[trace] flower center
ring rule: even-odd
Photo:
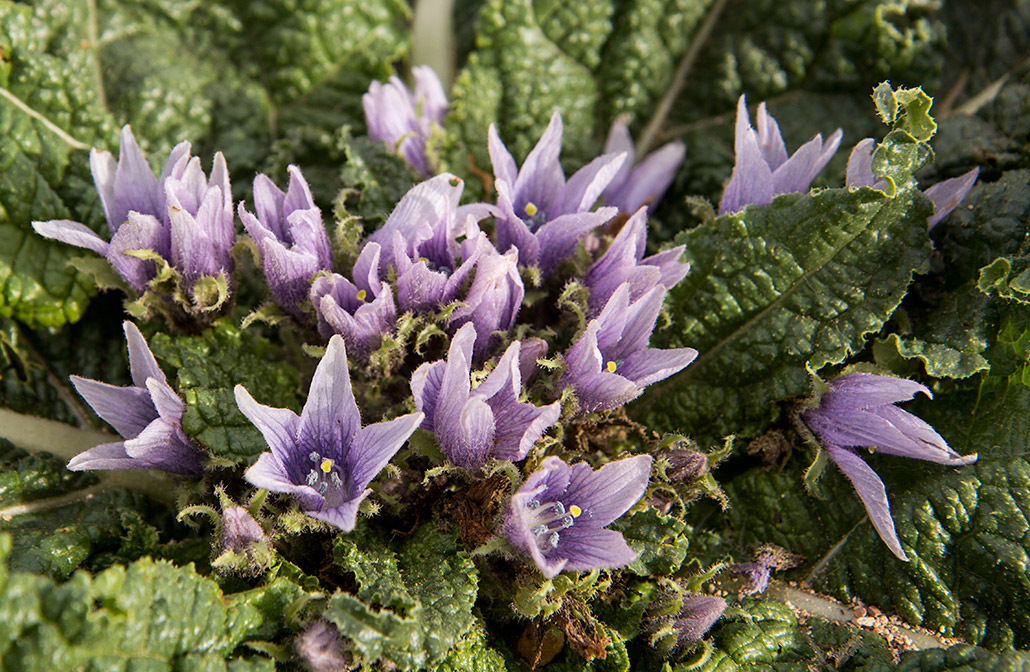
[[[309,460],[315,465],[307,475],[306,484],[317,491],[319,495],[326,499],[326,507],[332,508],[342,503],[343,499],[342,493],[343,483],[334,460],[324,457],[314,451],[309,454]]]
[[[582,515],[582,509],[574,504],[567,507],[560,501],[542,503],[536,500],[532,500],[526,504],[527,512],[527,523],[539,548],[543,552],[555,549],[559,541],[559,531],[572,527],[578,517]]]
[[[530,202],[525,205],[524,211],[528,219],[527,223],[531,232],[535,234],[541,226],[547,222],[546,212],[541,211],[534,203]]]
[[[438,264],[438,263],[424,256],[416,258],[416,262],[420,261],[425,263],[427,267],[431,270],[443,273],[445,275],[450,276],[454,269],[447,265],[442,263]]]

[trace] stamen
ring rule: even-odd
[[[537,214],[538,210],[537,206],[534,203],[530,202],[525,205],[525,211],[528,216],[532,217]]]
[[[576,518],[582,515],[583,511],[578,505],[566,505],[559,501],[541,503],[537,500],[531,500],[526,505],[526,520],[531,534],[536,538],[536,542],[541,550],[546,552],[557,547],[560,539],[559,532],[574,526]]]
[[[320,468],[322,472],[328,474],[332,470],[333,464],[333,460],[326,458],[320,462]]]
[[[314,452],[309,453],[309,460],[314,463],[318,463],[320,457],[317,452],[312,451]]]
[[[579,517],[582,512],[581,508],[576,505],[571,505],[569,509],[569,513],[575,518]]]
[[[608,372],[613,373],[616,371],[617,367],[617,363],[614,361],[608,361],[606,365]]]
[[[362,289],[357,292],[357,299],[360,301],[364,301],[367,295],[367,294],[366,290]]]

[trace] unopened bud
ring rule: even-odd
[[[318,621],[309,626],[295,639],[294,650],[298,660],[309,672],[340,672],[346,670],[350,667],[349,656],[345,650],[343,641],[336,626],[324,621]]]
[[[678,481],[693,482],[704,476],[708,470],[708,459],[706,455],[698,451],[686,449],[671,450],[664,457],[668,464],[666,475],[670,481],[674,482]]]
[[[254,544],[265,539],[264,531],[245,508],[237,506],[230,506],[223,511],[222,526],[219,542],[222,550],[237,553],[244,553]]]
[[[658,654],[665,658],[678,654],[690,645],[700,640],[722,614],[727,606],[725,600],[719,597],[694,595],[690,594],[674,595],[670,594],[658,600],[649,607],[644,626],[650,633],[650,642]]]

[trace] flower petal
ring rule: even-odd
[[[127,342],[130,370],[133,382],[136,387],[145,388],[147,379],[152,378],[167,383],[165,375],[159,366],[146,341],[136,325],[129,321],[123,321],[123,328]]]
[[[346,532],[352,531],[355,525],[360,504],[372,490],[366,490],[356,497],[336,507],[320,510],[306,510],[307,515],[325,522]]]
[[[323,456],[340,461],[346,461],[346,453],[361,426],[360,415],[352,390],[344,340],[335,334],[330,340],[325,354],[316,368],[305,404],[302,411],[298,433],[298,444],[316,451]]]
[[[892,552],[903,561],[908,562],[909,560],[898,539],[890,512],[889,504],[882,479],[862,460],[850,450],[830,445],[825,445],[829,455],[854,486],[865,507],[870,520],[880,537]]]
[[[927,220],[928,230],[932,228],[958,206],[976,182],[979,172],[979,166],[958,177],[942,181],[928,188],[924,193],[934,204],[936,212]]]
[[[514,210],[519,213],[523,212],[527,204],[531,202],[541,211],[548,213],[556,205],[565,183],[564,175],[559,159],[563,130],[561,115],[556,111],[552,116],[547,128],[522,165],[513,184]]]
[[[576,527],[583,525],[594,529],[605,527],[624,513],[640,499],[648,485],[653,460],[648,454],[610,462],[594,472],[587,463],[582,462],[572,466],[572,471],[568,488],[562,498],[566,505],[574,504],[580,507],[584,513],[576,520]]]
[[[146,468],[144,464],[129,457],[125,450],[124,442],[114,442],[97,445],[76,455],[68,462],[67,469],[74,471],[99,470],[112,470]]]
[[[385,466],[409,438],[425,417],[423,413],[411,413],[389,421],[376,423],[361,429],[355,437],[345,459],[346,471],[348,475],[349,496],[356,497]]]
[[[632,381],[641,388],[664,379],[678,372],[690,364],[697,357],[698,352],[691,348],[679,348],[677,349],[648,349],[629,355],[616,370],[617,374]]]
[[[51,220],[47,221],[32,221],[32,227],[37,234],[46,238],[55,240],[81,248],[87,249],[102,255],[107,255],[109,243],[83,224],[69,220]]]
[[[272,407],[257,403],[243,386],[238,384],[234,389],[236,402],[240,410],[259,430],[278,462],[282,465],[290,464],[295,461],[293,454],[297,449],[297,438],[300,419],[294,412],[288,409]],[[297,477],[298,483],[303,475],[298,473]]]
[[[69,377],[77,391],[101,418],[113,427],[122,437],[129,438],[136,436],[151,422],[159,416],[147,390],[136,387],[121,387],[73,375]]]
[[[564,569],[574,571],[588,571],[596,569],[612,569],[622,567],[636,560],[639,555],[629,547],[621,533],[615,531],[583,527],[576,525],[561,532],[558,551],[568,561]]]

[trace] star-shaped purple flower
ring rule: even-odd
[[[686,246],[681,245],[647,258],[642,258],[646,248],[647,208],[640,207],[630,218],[619,232],[606,252],[591,268],[583,281],[589,292],[589,308],[592,314],[598,313],[606,304],[617,288],[624,283],[630,283],[630,302],[634,301],[659,284],[669,290],[683,279],[690,268],[690,264],[678,262]]]
[[[302,306],[307,300],[313,276],[320,271],[332,271],[332,260],[330,246],[319,208],[315,205],[309,188],[299,168],[289,165],[290,181],[288,190],[285,194],[263,173],[255,178],[253,187],[255,215],[246,210],[242,201],[238,207],[239,216],[259,250],[265,276],[277,304],[286,311],[298,318],[303,316]]]
[[[548,427],[558,421],[561,406],[558,402],[542,407],[518,401],[521,391],[520,342],[516,341],[509,346],[492,372],[477,388],[471,389],[470,379],[476,328],[472,322],[459,329],[452,339],[447,360],[422,364],[412,376],[411,387],[417,409],[426,415],[421,427],[434,432],[444,453],[451,462],[465,469],[479,469],[489,457],[514,461],[522,460]]]
[[[932,398],[931,390],[916,382],[894,377],[852,372],[828,382],[828,390],[822,396],[817,407],[806,410],[802,415],[805,422],[822,441],[829,456],[853,484],[879,536],[900,560],[909,561],[896,534],[883,481],[861,458],[855,448],[866,447],[878,452],[929,461],[952,466],[966,465],[977,461],[977,454],[962,456],[955,452],[931,426],[917,417],[896,407],[894,403],[911,399],[918,391]]]
[[[561,261],[574,254],[579,238],[618,214],[617,208],[603,207],[591,212],[596,201],[615,177],[626,158],[624,153],[603,155],[582,168],[566,181],[559,159],[563,129],[560,114],[555,112],[546,130],[519,170],[492,124],[489,130],[489,150],[493,167],[498,200],[496,209],[498,250],[505,251],[512,247],[518,248],[519,264],[523,266],[538,266],[544,276],[551,274]]]
[[[342,337],[332,336],[325,354],[316,369],[301,416],[288,409],[270,407],[257,403],[242,385],[235,386],[236,401],[241,411],[262,433],[271,451],[263,454],[245,473],[245,479],[256,487],[292,495],[307,514],[345,531],[354,529],[359,505],[371,491],[366,487],[390,460],[424,419],[424,413],[408,414],[390,421],[376,423],[363,428],[351,385],[345,345]]]
[[[109,423],[126,440],[98,445],[75,456],[68,462],[68,468],[76,471],[148,468],[198,478],[203,472],[203,452],[184,432],[180,423],[186,406],[169,385],[141,333],[133,323],[125,320],[123,328],[127,339],[132,386],[121,387],[72,375],[70,379],[78,392],[102,419]]]
[[[503,529],[505,535],[514,548],[529,555],[545,577],[550,578],[564,570],[583,571],[619,568],[634,561],[637,556],[620,533],[604,528],[622,515],[640,499],[648,486],[652,461],[650,456],[643,455],[611,462],[594,471],[585,461],[570,466],[554,455],[544,459],[539,469],[531,474],[512,498]]]
[[[589,322],[584,332],[565,354],[566,368],[560,380],[561,387],[572,387],[575,391],[581,412],[603,411],[616,408],[639,396],[646,386],[663,379],[681,370],[696,358],[698,352],[690,347],[666,350],[646,348],[667,291],[663,286],[656,286],[634,302],[630,302],[630,282],[619,286],[598,316]]]
[[[384,336],[392,331],[396,323],[396,308],[391,287],[379,280],[378,271],[381,250],[379,244],[371,243],[364,247],[354,266],[354,283],[337,273],[323,274],[316,278],[310,289],[310,299],[317,315],[319,332],[326,339],[337,333],[345,339],[352,355],[359,359],[364,360],[379,347]]]
[[[183,141],[172,150],[159,179],[153,174],[128,125],[122,128],[120,156],[117,164],[109,152],[92,149],[90,157],[91,171],[104,208],[112,239],[108,243],[83,224],[67,220],[33,222],[33,229],[42,236],[94,251],[106,257],[116,271],[139,293],[143,293],[158,271],[154,261],[140,259],[123,253],[132,250],[150,250],[158,254],[181,274],[186,288],[191,289],[198,278],[232,274],[233,265],[230,252],[235,239],[233,205],[228,173],[224,157],[220,152],[215,155],[210,179],[203,173],[199,158],[190,156],[191,144]]]
[[[762,205],[772,202],[774,195],[807,191],[812,181],[836,153],[842,137],[842,131],[838,128],[825,143],[819,133],[789,157],[777,121],[767,113],[764,101],[759,105],[757,117],[758,131],[752,127],[743,94],[738,101],[735,135],[735,165],[729,182],[724,190],[718,214],[734,213],[751,204]]]
[[[620,117],[612,124],[604,150],[606,154],[625,153],[627,157],[611,182],[605,189],[602,195],[605,205],[618,207],[622,213],[633,213],[643,206],[652,212],[673,180],[685,157],[686,147],[682,142],[671,142],[649,154],[638,164],[634,165],[636,151],[624,117]]]
[[[433,132],[433,128],[441,125],[446,113],[448,104],[441,82],[433,70],[427,66],[418,66],[413,69],[416,89],[412,93],[397,76],[391,77],[387,83],[373,82],[362,100],[369,137],[375,140],[383,140],[399,150],[400,155],[423,177],[430,177],[432,172],[426,150],[426,144]]]
[[[958,206],[974,185],[978,177],[979,166],[959,176],[936,183],[923,192],[933,203],[935,208],[934,214],[927,219],[927,227],[929,231]],[[846,186],[851,187],[871,187],[883,191],[887,185],[886,180],[877,180],[872,171],[872,159],[876,146],[875,139],[865,138],[855,145],[849,157],[846,175]]]

